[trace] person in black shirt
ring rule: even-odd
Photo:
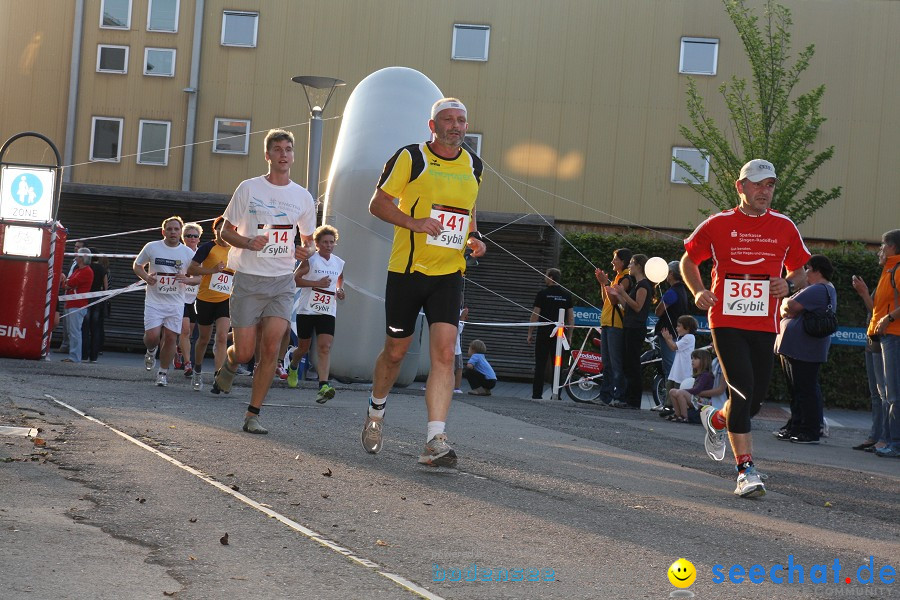
[[[105,311],[107,310],[107,302],[101,302],[88,307],[82,327],[82,338],[84,342],[82,346],[82,360],[96,363],[102,347]],[[108,273],[106,268],[102,265],[98,256],[92,256],[92,260],[89,266],[93,273],[93,280],[90,290],[91,292],[104,291],[108,289]],[[92,303],[98,299],[90,299]]]
[[[537,293],[534,301],[532,314],[530,319],[531,323],[542,322],[557,322],[560,309],[565,309],[566,338],[571,340],[571,328],[574,323],[574,316],[572,295],[558,284],[562,275],[559,269],[552,268],[547,270],[545,277],[546,287]],[[535,327],[528,327],[528,344],[535,343],[535,368],[533,378],[533,399],[541,399],[543,394],[544,376],[548,358],[554,353],[556,340],[550,336],[552,328],[545,326],[538,328],[535,338]]]
[[[625,401],[614,401],[611,406],[618,408],[640,409],[643,390],[641,375],[641,356],[644,339],[647,332],[646,323],[653,292],[653,284],[644,276],[644,267],[648,259],[646,255],[634,254],[629,264],[629,272],[636,282],[627,293],[621,285],[612,286],[620,302],[625,304],[624,329],[624,351],[623,366],[626,382]]]

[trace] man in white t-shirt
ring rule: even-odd
[[[292,317],[295,288],[293,272],[296,260],[306,259],[314,253],[313,237],[316,221],[315,203],[308,191],[290,180],[290,169],[294,161],[293,134],[283,130],[270,130],[265,139],[265,156],[269,166],[268,174],[245,180],[239,184],[224,213],[225,222],[222,229],[222,237],[230,246],[227,264],[235,273],[229,307],[233,330],[233,345],[228,348],[225,364],[216,372],[212,393],[229,393],[238,365],[248,361],[259,347],[250,400],[245,416],[243,431],[262,435],[269,432],[259,424],[259,412],[274,377],[278,349]],[[294,246],[298,227],[303,246]]]
[[[181,329],[185,300],[185,286],[198,284],[201,277],[187,277],[186,272],[194,252],[181,242],[183,220],[178,216],[171,216],[162,222],[163,239],[146,244],[133,263],[133,273],[147,283],[144,316],[144,342],[147,349],[145,356],[145,367],[148,371],[153,369],[158,347],[160,362],[156,382],[157,386],[167,386],[167,373],[176,351],[176,338]]]

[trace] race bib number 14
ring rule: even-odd
[[[293,256],[293,248],[292,246],[294,225],[270,225],[258,224],[258,235],[266,235],[268,238],[267,245],[257,252],[257,256],[265,258],[277,258],[285,256]]]
[[[768,275],[752,275],[726,274],[724,282],[723,315],[755,317],[765,317],[769,315],[770,301],[770,283]]]
[[[445,247],[460,250],[464,247],[467,240],[469,230],[470,214],[468,210],[459,208],[433,204],[430,217],[439,221],[443,227],[443,231],[435,237],[427,235],[427,244]]]

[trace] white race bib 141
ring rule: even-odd
[[[460,208],[441,205],[432,205],[430,217],[439,221],[444,229],[438,236],[427,236],[427,244],[461,250],[465,245],[467,241],[469,230],[470,214],[468,210]]]

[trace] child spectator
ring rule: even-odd
[[[693,383],[685,389],[680,388],[670,390],[669,395],[674,411],[669,420],[684,423],[688,422],[700,424],[699,409],[702,405],[710,404],[710,400],[699,396],[700,392],[705,392],[713,388],[715,381],[711,371],[711,354],[702,348],[691,353],[691,361],[693,373]]]
[[[495,387],[497,380],[494,371],[485,356],[486,346],[483,341],[475,339],[471,342],[468,349],[469,355],[469,359],[463,374],[463,376],[469,383],[472,389],[469,392],[470,395],[482,396],[487,396],[491,395],[490,390]]]
[[[691,357],[695,347],[695,334],[699,326],[695,318],[689,315],[681,315],[676,322],[675,329],[677,338],[673,338],[668,329],[661,330],[660,334],[671,351],[676,353],[668,376],[667,387],[669,391],[679,388],[684,380],[691,376]],[[672,409],[664,409],[661,415],[667,417],[673,414]]]
[[[468,308],[462,305],[460,312],[459,322],[455,350],[455,377],[454,394],[462,394],[461,385],[463,370],[463,363],[461,347],[461,337],[465,322],[468,316]]]

